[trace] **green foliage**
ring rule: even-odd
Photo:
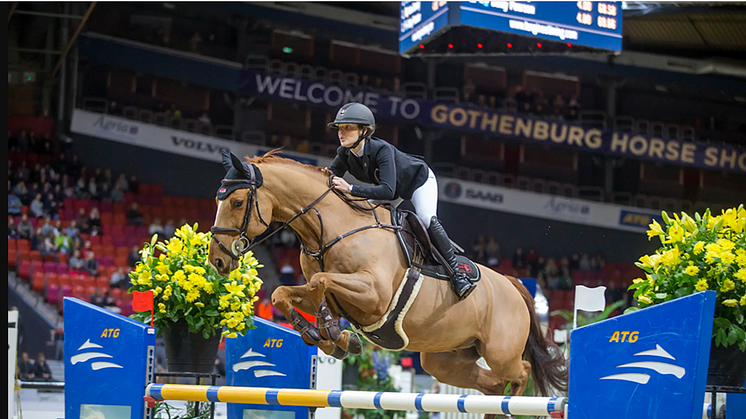
[[[398,361],[399,353],[387,351],[375,346],[364,340],[363,341],[363,352],[359,355],[349,354],[344,361],[344,369],[356,368],[358,373],[357,376],[356,389],[360,391],[391,392],[400,392],[393,384],[392,380],[388,373],[388,367]],[[372,409],[343,409],[343,418],[353,418],[358,415],[362,416],[366,419],[390,419],[403,418],[406,412],[396,411],[388,411]]]

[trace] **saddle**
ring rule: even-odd
[[[450,276],[446,261],[431,242],[427,230],[414,212],[399,209],[391,205],[390,209],[392,226],[400,227],[395,230],[401,246],[406,256],[408,267],[415,268],[424,274],[441,280],[450,281]],[[472,283],[478,282],[482,275],[476,264],[463,255],[463,250],[456,244],[452,243],[457,253],[456,257],[460,271],[466,274]]]

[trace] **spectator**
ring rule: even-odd
[[[73,239],[73,240],[77,237],[79,233],[79,229],[77,228],[77,224],[75,220],[71,220],[69,224],[65,229],[65,235],[71,239]]]
[[[280,232],[280,240],[283,247],[288,248],[297,248],[297,238],[295,232],[291,229],[286,229]]]
[[[45,216],[44,207],[44,203],[42,200],[42,195],[39,193],[37,193],[33,201],[32,201],[29,209],[31,213],[31,215],[37,218],[41,218]]]
[[[56,226],[52,225],[50,217],[45,217],[44,222],[44,223],[41,227],[41,234],[44,235],[48,235],[52,234],[55,236],[59,234],[59,231],[54,227]]]
[[[515,269],[524,269],[526,266],[526,260],[525,256],[521,247],[517,247],[514,254],[512,257],[512,264]]]
[[[98,195],[98,199],[104,202],[111,202],[113,201],[112,196],[112,191],[108,183],[102,183],[100,187]]]
[[[23,205],[29,204],[31,199],[29,195],[29,191],[27,187],[25,182],[22,180],[17,183],[14,189],[15,194],[21,201]]]
[[[203,112],[201,116],[198,119],[199,122],[203,124],[210,125],[212,124],[211,120],[208,115],[207,112]]]
[[[99,192],[99,188],[95,177],[91,177],[88,181],[87,190],[87,194],[90,198],[91,199],[98,200],[100,199]]]
[[[82,258],[85,260],[87,258],[88,254],[92,252],[92,244],[90,240],[85,240],[85,241],[82,248],[81,247],[81,252]]]
[[[109,197],[109,201],[117,203],[122,203],[126,202],[125,191],[117,182],[117,184],[111,192]]]
[[[172,103],[169,110],[166,111],[166,115],[172,118],[173,119],[178,119],[182,117],[182,113],[177,107],[175,103]]]
[[[165,231],[160,219],[156,217],[151,224],[148,231],[151,237],[155,234],[159,234],[159,237],[163,237],[165,235]]]
[[[16,195],[15,190],[10,190],[8,197],[8,214],[13,215],[21,215],[22,211],[23,204],[20,198]]]
[[[101,221],[99,209],[97,207],[93,207],[90,212],[90,214],[88,217],[89,233],[90,231],[91,233],[94,228],[99,229],[101,228]]]
[[[49,366],[46,362],[45,356],[43,352],[40,352],[37,357],[36,361],[34,365],[34,373],[36,381],[53,381],[51,370]]]
[[[87,213],[85,208],[81,207],[78,211],[78,214],[75,220],[76,221],[76,225],[81,233],[88,234],[90,231],[90,218]]]
[[[140,261],[141,258],[139,252],[139,247],[136,245],[134,245],[131,250],[131,251],[128,255],[128,264],[131,268],[135,268],[136,264]]]
[[[117,305],[117,300],[111,294],[111,288],[108,288],[104,294],[103,308],[109,311],[114,313],[121,314],[122,310]]]
[[[136,176],[132,175],[129,180],[129,188],[128,192],[135,194],[135,195],[139,194],[139,181],[138,181]]]
[[[284,285],[291,286],[296,284],[295,270],[286,258],[280,270],[280,274],[279,281]]]
[[[127,191],[129,188],[129,183],[124,173],[120,174],[114,186],[115,189],[118,188],[123,191]]]
[[[168,30],[164,27],[160,27],[156,33],[156,35],[161,45],[165,47],[169,47],[170,43],[170,35]]]
[[[59,218],[58,212],[60,208],[60,202],[63,201],[56,198],[54,192],[51,191],[46,194],[46,198],[44,201],[44,213],[47,214],[56,219]]]
[[[18,365],[18,378],[23,381],[34,381],[36,376],[35,375],[35,370],[34,365],[31,361],[27,352],[21,352],[21,358]]]
[[[167,239],[174,237],[176,228],[175,227],[173,219],[169,219],[164,226],[164,237]]]
[[[18,224],[17,229],[18,235],[20,239],[26,239],[30,240],[34,234],[34,228],[32,224],[29,220],[27,214],[23,214],[21,217],[21,221]]]
[[[144,221],[143,214],[140,212],[138,204],[135,202],[133,202],[130,209],[127,214],[128,224],[133,225],[137,225],[141,226],[144,225]]]
[[[539,256],[533,246],[531,246],[528,251],[525,258],[526,262],[526,264],[530,266],[533,273],[534,272],[538,272],[538,260]]]
[[[18,239],[19,237],[17,227],[15,222],[15,218],[9,215],[8,220],[8,238],[11,239]]]
[[[75,249],[72,254],[72,255],[68,260],[69,269],[72,274],[77,275],[85,273],[85,263],[80,249]]]
[[[101,292],[99,288],[95,288],[94,292],[91,296],[90,299],[90,303],[99,307],[104,308],[105,302],[105,297]]]
[[[75,239],[78,236],[70,237],[64,234],[59,234],[54,238],[57,251],[62,253],[69,254],[72,250],[75,243]]]
[[[18,150],[22,152],[28,152],[29,150],[29,143],[28,136],[26,131],[22,131],[22,132],[18,138],[17,137],[17,142]]]
[[[575,252],[569,262],[569,266],[570,270],[571,273],[580,269],[580,258],[579,254],[576,253]]]
[[[499,265],[500,253],[500,249],[494,237],[490,237],[485,247],[485,254],[488,267],[494,268]]]
[[[486,256],[485,252],[486,248],[486,243],[484,235],[479,235],[475,240],[472,246],[472,257],[476,263],[484,263],[486,260]]]
[[[116,271],[112,273],[110,280],[110,286],[116,288],[127,289],[129,285],[130,281],[128,276],[126,272],[125,273],[125,268],[120,266]]]
[[[601,272],[604,268],[605,264],[605,260],[602,253],[600,251],[598,252],[597,252],[594,259],[596,260],[596,270]]]
[[[191,38],[190,41],[190,51],[193,53],[199,53],[200,45],[202,41],[202,40],[201,36],[199,32],[195,32]]]
[[[89,251],[85,258],[84,270],[90,275],[95,277],[99,275],[99,266],[98,262],[95,258],[95,255],[93,251]]]
[[[587,271],[591,269],[590,262],[590,260],[587,254],[583,253],[580,258],[579,265],[579,269],[585,271]]]
[[[109,115],[117,116],[122,114],[122,111],[120,105],[115,101],[111,101],[109,105],[108,112]]]

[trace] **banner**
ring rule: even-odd
[[[349,102],[359,102],[368,105],[378,118],[436,128],[492,135],[534,144],[552,144],[584,151],[705,169],[746,174],[746,149],[724,144],[701,143],[651,137],[581,126],[567,121],[543,119],[526,115],[502,113],[492,109],[441,103],[420,99],[410,98],[359,88],[334,85],[312,80],[300,79],[243,69],[240,93],[329,108],[336,110],[342,105]]]
[[[123,118],[76,109],[73,114],[70,130],[75,133],[102,138],[113,141],[157,150],[220,163],[222,150],[228,150],[239,156],[255,156],[270,150],[266,147],[242,143],[144,123]],[[311,156],[290,151],[283,151],[282,156],[298,160],[306,164],[328,166],[332,160],[316,156]]]
[[[447,202],[522,215],[628,231],[645,232],[654,218],[662,224],[661,214],[650,210],[594,202],[546,194],[542,194],[442,177],[438,177],[439,199]],[[97,137],[126,144],[217,162],[221,162],[221,150],[226,149],[240,156],[257,156],[269,151],[269,147],[246,144],[133,121],[122,118],[75,109],[70,130],[76,133]],[[283,150],[281,155],[303,163],[328,168],[332,162],[330,158]],[[344,177],[351,183],[360,183],[348,174]]]
[[[448,178],[439,178],[439,199],[447,202],[522,215],[612,229],[644,233],[653,219],[662,222],[661,213],[651,210],[633,208],[566,197],[525,191]]]

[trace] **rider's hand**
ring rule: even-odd
[[[340,177],[334,176],[332,179],[332,186],[337,190],[348,193],[350,192],[350,184]]]

